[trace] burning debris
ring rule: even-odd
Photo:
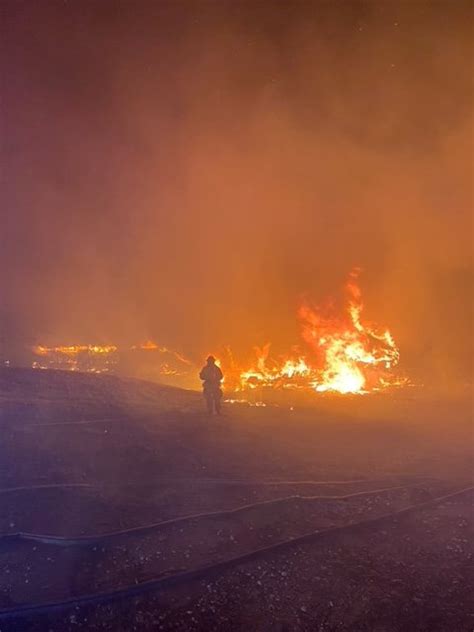
[[[303,338],[313,350],[316,357],[321,357],[323,366],[313,385],[316,390],[321,392],[331,390],[343,393],[354,393],[375,390],[399,383],[399,379],[394,379],[391,373],[392,368],[399,363],[399,352],[388,329],[383,329],[371,324],[362,322],[363,305],[361,291],[357,283],[359,269],[352,271],[345,288],[348,299],[347,306],[343,314],[335,316],[322,310],[305,305],[301,307],[300,314],[303,324]]]
[[[408,380],[395,374],[393,370],[398,363],[400,355],[390,331],[371,324],[362,318],[363,306],[361,290],[357,282],[360,269],[353,269],[345,286],[346,303],[342,313],[337,313],[332,302],[321,308],[306,303],[301,306],[298,313],[302,326],[302,337],[311,353],[297,354],[276,360],[269,357],[270,345],[256,348],[256,362],[248,369],[238,371],[233,355],[227,351],[229,365],[225,372],[228,377],[227,384],[236,391],[244,391],[259,388],[313,389],[318,392],[363,393],[378,391],[388,387],[406,385]]]
[[[135,373],[136,363],[146,365],[151,364],[156,370],[160,376],[175,377],[186,375],[190,372],[189,367],[193,365],[189,360],[180,354],[165,347],[161,346],[150,340],[148,340],[140,344],[120,349],[117,345],[77,345],[49,347],[41,345],[33,347],[32,352],[39,358],[32,363],[32,367],[38,369],[52,369],[100,373],[111,373],[115,372],[124,365]]]
[[[92,345],[75,345],[50,347],[39,345],[33,347],[33,353],[41,359],[33,362],[32,367],[39,369],[57,369],[101,373],[110,372],[117,362],[117,354],[118,348],[114,345]]]
[[[363,316],[364,307],[360,288],[358,284],[359,269],[353,269],[344,288],[345,304],[339,311],[331,300],[323,306],[315,306],[307,302],[301,305],[298,311],[302,338],[306,345],[306,351],[302,352],[296,347],[292,354],[275,359],[270,357],[270,344],[255,348],[256,358],[249,368],[238,364],[229,346],[225,349],[218,364],[223,368],[225,390],[229,392],[248,392],[257,389],[302,389],[320,392],[335,392],[343,394],[375,392],[389,387],[406,385],[409,381],[394,371],[400,357],[399,351],[389,330],[370,323]],[[34,368],[50,368],[101,373],[115,371],[119,363],[126,366],[130,373],[147,379],[178,378],[191,379],[198,371],[194,363],[176,351],[148,340],[143,343],[122,349],[115,345],[76,345],[51,347],[37,346],[32,350],[38,358],[33,364]],[[144,372],[138,365],[148,367]]]

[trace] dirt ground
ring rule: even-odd
[[[134,630],[365,631],[473,631],[474,623],[472,592],[472,492],[455,493],[472,486],[472,425],[470,399],[463,396],[445,398],[410,391],[376,397],[288,397],[265,407],[227,403],[223,417],[207,417],[200,394],[116,377],[0,368],[0,566],[0,631]],[[47,605],[29,612],[21,607]]]

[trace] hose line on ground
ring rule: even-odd
[[[278,551],[284,551],[302,544],[327,540],[349,532],[362,533],[396,518],[403,518],[417,511],[435,506],[470,493],[474,492],[474,487],[468,487],[443,496],[374,518],[343,526],[335,527],[321,531],[315,531],[287,540],[212,564],[163,577],[151,579],[144,582],[112,591],[74,597],[60,601],[24,605],[0,610],[0,620],[6,620],[11,618],[45,614],[70,608],[91,605],[96,605],[137,596],[153,591],[166,589],[195,580],[210,579],[220,574],[226,570]]]

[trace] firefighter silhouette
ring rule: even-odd
[[[223,374],[219,366],[217,366],[215,358],[213,356],[209,356],[205,365],[202,369],[199,375],[200,378],[203,382],[203,392],[207,405],[208,412],[212,415],[213,413],[220,414],[221,410],[221,401],[222,397],[221,382],[223,378]]]

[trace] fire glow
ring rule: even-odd
[[[363,308],[362,295],[357,281],[360,270],[356,269],[351,272],[345,287],[346,303],[341,313],[337,314],[332,303],[323,308],[304,303],[297,312],[302,328],[302,337],[309,352],[302,354],[295,354],[275,360],[270,359],[270,344],[256,349],[256,361],[250,368],[236,372],[233,356],[226,371],[235,390],[242,391],[260,388],[312,389],[318,392],[337,392],[343,394],[375,392],[391,386],[401,386],[408,383],[408,379],[396,375],[393,369],[398,364],[400,355],[390,331],[367,322],[362,318]]]
[[[86,353],[94,355],[110,354],[117,351],[117,347],[114,345],[99,346],[101,345],[76,345],[52,347],[49,347],[38,345],[33,348],[34,353],[39,356],[47,356],[53,353],[61,354],[65,356],[74,357],[81,353]]]
[[[33,362],[32,367],[38,369],[53,369],[99,373],[106,373],[115,371],[119,362],[120,357],[129,353],[154,353],[159,360],[157,360],[158,373],[163,376],[180,376],[186,374],[191,362],[180,354],[165,347],[160,346],[150,339],[142,343],[130,347],[120,348],[115,345],[82,344],[78,345],[64,345],[49,347],[42,345],[34,346],[32,352],[41,359]]]
[[[65,345],[53,347],[49,347],[42,345],[37,345],[32,349],[34,354],[41,359],[33,362],[32,368],[39,369],[46,369],[50,368],[74,371],[80,371],[98,373],[110,372],[116,363],[118,347],[114,345]]]
[[[246,365],[237,362],[230,348],[226,348],[218,361],[224,372],[224,388],[227,392],[242,393],[266,389],[299,389],[321,393],[360,394],[379,391],[392,387],[399,387],[409,383],[408,379],[396,373],[395,368],[399,362],[400,354],[390,331],[368,322],[363,315],[364,308],[361,291],[358,283],[359,269],[353,269],[344,288],[344,303],[339,310],[331,300],[321,307],[306,302],[301,305],[298,312],[302,338],[305,344],[304,352],[296,347],[291,354],[273,359],[270,354],[270,344],[255,348],[255,360]],[[120,356],[127,353],[153,355],[158,376],[171,378],[190,377],[198,373],[198,367],[193,362],[176,351],[148,340],[137,345],[122,348],[112,345],[77,345],[50,347],[37,345],[32,351],[41,359],[33,363],[34,368],[54,368],[101,373],[115,371]]]

